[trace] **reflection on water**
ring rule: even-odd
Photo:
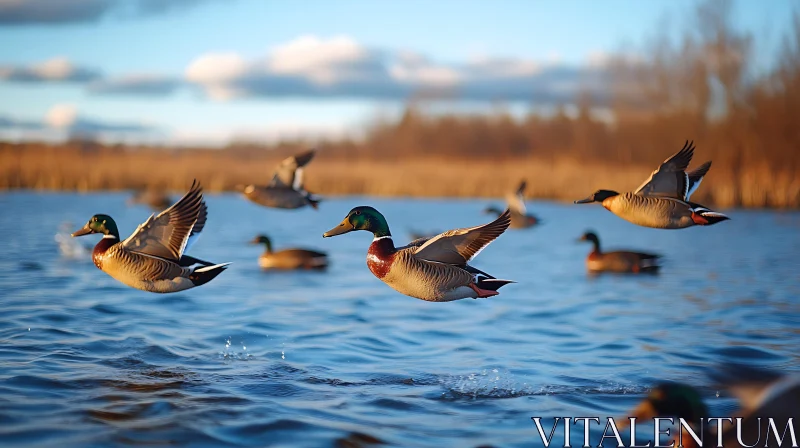
[[[136,445],[253,446],[292,444],[351,447],[388,445],[449,446],[537,446],[541,443],[530,417],[541,416],[547,427],[555,416],[613,416],[625,414],[655,382],[666,379],[698,384],[715,416],[734,411],[735,400],[707,386],[705,371],[721,361],[743,362],[786,371],[800,371],[796,347],[800,344],[799,213],[732,211],[733,220],[710,228],[664,231],[634,227],[600,208],[535,202],[529,207],[547,221],[533,230],[511,230],[478,256],[475,266],[520,283],[506,286],[496,298],[438,304],[401,296],[371,276],[364,263],[370,236],[363,232],[323,241],[320,234],[337,223],[355,205],[372,204],[385,214],[401,243],[408,228],[446,229],[483,223],[482,201],[354,199],[329,200],[318,210],[284,211],[259,208],[234,196],[208,196],[210,222],[192,254],[201,258],[232,260],[234,265],[210,284],[177,294],[157,295],[126,288],[95,268],[89,261],[63,258],[53,237],[62,221],[82,222],[98,211],[113,215],[126,235],[147,217],[141,209],[125,207],[125,194],[51,194],[13,193],[0,195],[0,288],[3,292],[0,327],[0,439],[9,445],[62,446]],[[667,255],[660,276],[587,276],[583,266],[588,247],[573,242],[589,227],[598,230],[606,246],[647,250]],[[253,234],[267,232],[289,245],[317,247],[330,253],[332,264],[328,272],[262,273],[255,263],[261,249],[246,244]]]

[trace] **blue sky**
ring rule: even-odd
[[[395,115],[410,95],[443,95],[454,110],[479,110],[501,101],[523,108],[532,103],[543,106],[567,101],[579,86],[602,86],[604,54],[636,50],[662,26],[677,35],[689,26],[694,0],[521,1],[379,1],[135,0],[0,0],[0,111],[0,139],[62,138],[67,129],[95,132],[111,140],[220,144],[232,138],[276,138],[297,135],[337,135],[358,129],[377,115]],[[735,24],[755,33],[759,65],[769,66],[795,7],[793,0],[750,1],[735,2]]]

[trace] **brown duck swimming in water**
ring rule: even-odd
[[[678,153],[663,162],[635,192],[620,193],[609,190],[598,190],[587,198],[575,201],[575,203],[583,203],[600,202],[605,208],[621,218],[640,226],[667,229],[680,229],[696,225],[707,226],[729,219],[726,215],[711,210],[704,206],[689,201],[690,196],[699,186],[703,178],[710,168],[711,162],[707,162],[688,174],[685,170],[693,157],[694,145],[688,141]]]
[[[265,252],[260,255],[258,261],[260,268],[267,270],[273,269],[280,270],[307,269],[325,269],[328,265],[328,259],[326,253],[306,249],[296,248],[283,249],[278,251],[273,251],[272,244],[270,238],[265,235],[257,235],[251,242],[251,244],[265,244]]]
[[[513,281],[496,279],[489,274],[467,265],[479,252],[503,233],[511,223],[508,210],[493,222],[479,226],[447,231],[431,238],[415,240],[406,246],[395,248],[385,217],[373,207],[361,206],[352,209],[339,225],[324,233],[322,237],[330,237],[361,230],[373,233],[373,241],[367,252],[367,266],[375,276],[400,293],[427,301],[444,302],[468,298],[483,298],[498,295],[497,289]]]
[[[162,211],[169,207],[173,202],[169,195],[161,191],[150,189],[136,190],[133,195],[128,199],[127,204],[130,205],[141,204],[149,206],[153,211]]]
[[[652,422],[652,418],[682,418],[689,424],[692,431],[703,442],[699,444],[685,428],[676,428],[675,440],[680,437],[684,447],[716,447],[721,435],[724,447],[741,447],[737,439],[737,430],[741,431],[742,441],[749,445],[779,447],[769,423],[771,417],[779,434],[785,433],[782,446],[792,446],[792,441],[787,426],[789,419],[793,419],[794,435],[800,435],[798,419],[800,408],[800,376],[784,376],[761,369],[740,365],[725,366],[727,378],[723,387],[730,390],[739,400],[740,408],[737,414],[728,416],[742,419],[738,429],[732,422],[724,421],[722,434],[717,434],[716,425],[709,425],[707,419],[712,416],[703,401],[700,392],[692,386],[678,383],[662,383],[653,388],[648,395],[628,416],[637,418],[644,422]],[[629,419],[618,419],[617,427],[621,429],[628,427]]]
[[[527,213],[527,209],[524,200],[524,192],[526,188],[526,181],[522,181],[517,189],[513,194],[509,194],[506,198],[509,209],[511,213],[511,221],[510,228],[520,229],[532,227],[541,223],[540,219],[534,215]],[[488,206],[483,213],[493,214],[498,216],[504,212],[498,208],[493,206]]]
[[[303,180],[303,167],[311,161],[315,154],[314,149],[285,159],[278,165],[271,181],[267,186],[248,185],[241,188],[244,196],[249,200],[262,206],[287,209],[296,209],[309,205],[317,210],[320,200],[304,189]]]
[[[654,273],[658,271],[660,267],[658,264],[660,255],[642,252],[626,251],[621,251],[603,252],[600,245],[599,238],[594,232],[588,231],[578,241],[588,241],[593,243],[594,247],[593,251],[587,256],[586,263],[587,269],[591,272],[595,273],[604,272],[627,273]]]

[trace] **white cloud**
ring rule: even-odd
[[[66,128],[71,126],[76,123],[78,116],[78,112],[76,106],[69,104],[57,104],[52,106],[46,114],[44,120],[49,126],[57,128]]]
[[[603,65],[568,66],[557,62],[515,58],[477,57],[465,63],[449,63],[431,60],[418,53],[400,50],[378,50],[369,48],[349,37],[340,36],[324,39],[310,34],[274,47],[262,58],[248,59],[236,53],[212,53],[201,56],[192,62],[186,71],[186,79],[201,88],[209,98],[221,101],[246,97],[276,98],[289,97],[328,98],[356,98],[376,100],[404,100],[422,94],[427,98],[457,98],[479,101],[519,101],[561,104],[573,101],[579,90],[590,90],[596,100],[602,101],[609,93],[602,87],[610,81]]]
[[[28,82],[87,82],[99,78],[99,73],[94,70],[77,66],[68,59],[64,57],[57,57],[41,62],[32,64],[28,66],[0,66],[0,79],[4,80]]]
[[[199,57],[190,63],[185,72],[186,79],[192,82],[207,84],[212,84],[226,82],[237,78],[245,74],[248,68],[248,64],[242,56],[232,52],[224,53],[210,53]]]

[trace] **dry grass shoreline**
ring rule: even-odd
[[[306,170],[306,188],[321,195],[363,195],[413,197],[501,197],[514,188],[522,178],[528,181],[527,197],[532,198],[570,201],[586,196],[598,188],[628,191],[637,187],[655,166],[615,164],[576,160],[569,157],[546,159],[530,157],[494,159],[490,157],[454,159],[442,156],[418,156],[397,160],[373,160],[322,151]],[[101,147],[84,148],[71,146],[3,145],[0,149],[0,190],[25,189],[75,191],[120,190],[139,188],[152,188],[179,191],[185,189],[194,177],[199,179],[208,192],[234,191],[238,184],[267,183],[276,164],[287,155],[287,151],[261,151],[244,155],[221,150],[185,150],[140,148],[135,150]],[[746,170],[729,168],[717,161],[692,200],[717,207],[772,208],[800,208],[800,179],[793,170],[782,171],[752,165]]]

